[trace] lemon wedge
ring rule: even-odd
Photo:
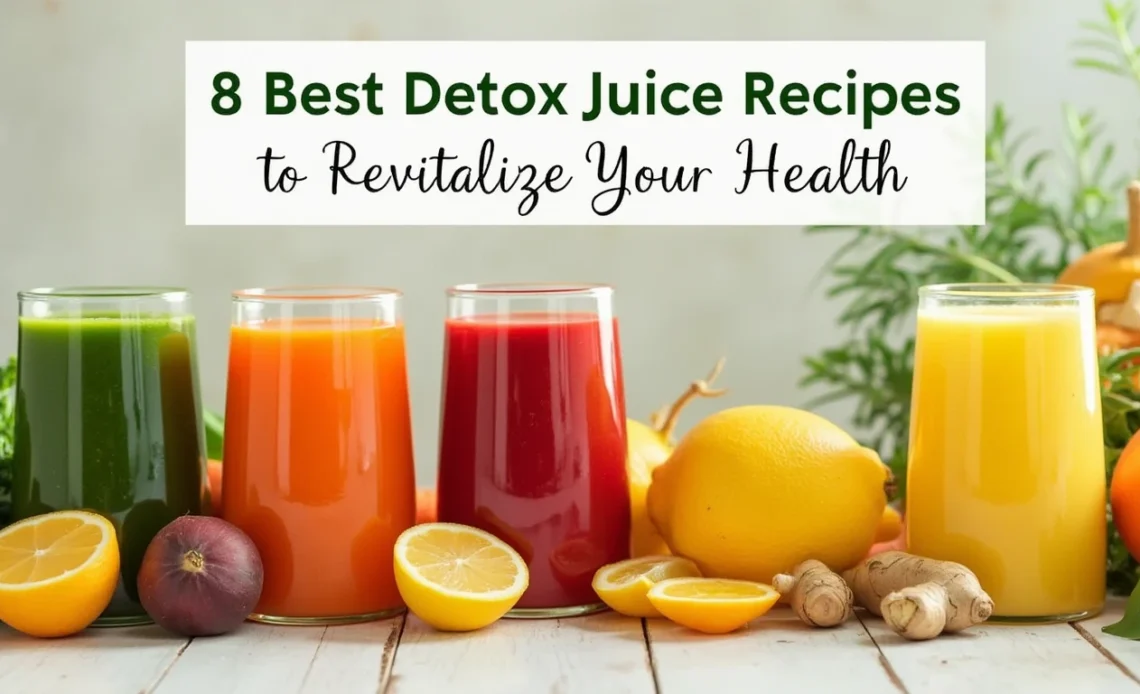
[[[468,526],[446,523],[428,523],[411,527],[398,537],[394,549],[395,576],[398,589],[407,607],[427,624],[441,631],[469,631],[485,627],[499,619],[517,603],[528,585],[529,577],[527,567],[521,556],[508,544],[487,532]]]
[[[706,578],[680,577],[659,581],[647,593],[648,600],[660,613],[673,622],[704,633],[713,634],[725,634],[736,630],[768,612],[781,596],[772,586],[749,581]]]
[[[107,607],[118,583],[120,566],[120,557],[115,528],[109,520],[97,514],[81,511],[61,511],[25,519],[0,531],[0,620],[17,630],[32,636],[47,638],[71,635],[89,626]]]
[[[701,577],[701,572],[691,560],[673,556],[645,556],[618,562],[601,567],[594,576],[592,586],[600,599],[616,612],[627,616],[646,618],[662,617],[661,613],[648,600],[647,594],[653,585],[663,580],[678,577]]]

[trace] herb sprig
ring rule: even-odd
[[[850,237],[824,266],[832,279],[826,296],[845,302],[838,321],[847,334],[841,343],[805,360],[807,372],[800,385],[819,387],[824,392],[808,406],[837,401],[855,402],[853,423],[868,445],[878,450],[900,481],[900,494],[905,494],[905,469],[913,362],[913,318],[919,285],[952,282],[1053,282],[1072,258],[1106,242],[1123,239],[1126,225],[1120,202],[1128,178],[1111,173],[1116,151],[1094,114],[1064,106],[1065,144],[1061,153],[1029,148],[1030,133],[1018,131],[1000,104],[993,111],[986,139],[987,189],[985,226],[909,229],[874,227],[813,227],[808,233],[840,233]],[[1105,3],[1106,24],[1086,23],[1082,27],[1089,36],[1080,45],[1099,52],[1076,60],[1077,66],[1103,69],[1116,64],[1111,74],[1128,74],[1140,84],[1140,69],[1125,72],[1125,66],[1140,65],[1140,55],[1127,38],[1133,15],[1132,3]],[[1045,183],[1051,173],[1067,183],[1069,192],[1060,196],[1047,195]],[[1105,56],[1108,46],[1114,47],[1119,65]]]

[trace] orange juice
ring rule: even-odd
[[[971,301],[968,289],[958,296],[942,297],[930,291],[918,311],[906,510],[907,546],[915,554],[959,562],[973,570],[995,603],[995,620],[1070,620],[1099,612],[1105,600],[1106,525],[1104,452],[1091,290],[1025,285]]]
[[[392,558],[395,538],[414,522],[414,476],[403,326],[364,319],[309,317],[265,320],[232,326],[223,467],[223,517],[248,533],[258,548],[264,564],[264,588],[252,619],[275,623],[335,623],[376,618],[404,608],[394,581]]]

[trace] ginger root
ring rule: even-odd
[[[953,633],[985,621],[993,613],[993,602],[970,570],[961,564],[925,558],[899,551],[888,551],[869,558],[855,568],[843,573],[843,577],[853,592],[856,604],[883,618],[888,626],[905,638],[913,640],[931,639],[942,633]]]
[[[773,587],[785,597],[800,620],[809,625],[819,627],[832,627],[844,623],[852,614],[853,596],[852,591],[842,577],[817,560],[809,560],[799,563],[790,574],[778,574],[773,579]]]

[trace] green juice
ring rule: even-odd
[[[20,318],[19,330],[13,501],[15,519],[66,509],[86,509],[108,516],[117,527],[121,559],[121,582],[113,600],[96,625],[123,625],[149,622],[137,596],[137,573],[146,549],[156,532],[179,515],[201,513],[206,500],[206,459],[197,374],[195,326],[192,316],[122,316],[101,314],[78,317]]]

